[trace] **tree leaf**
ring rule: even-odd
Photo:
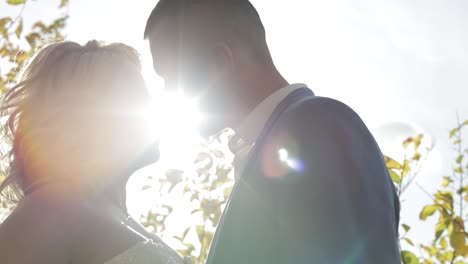
[[[204,238],[205,231],[203,226],[196,226],[196,231],[200,242],[204,241],[203,240],[203,236]]]
[[[66,7],[69,1],[70,0],[61,0],[59,7],[60,8]]]
[[[401,252],[401,256],[405,264],[419,264],[419,261],[415,254],[409,251],[405,251],[407,250]]]
[[[423,134],[419,134],[414,140],[414,146],[415,144],[414,149],[416,150],[418,149],[421,143],[424,136]]]
[[[31,33],[26,36],[27,43],[28,42],[32,48],[35,48],[37,44],[36,41],[40,39],[42,37],[37,33]]]
[[[442,219],[441,218],[436,226],[435,239],[433,240],[437,241],[441,236],[447,228],[447,221],[446,221]]]
[[[461,156],[458,156],[456,160],[457,164],[461,164],[462,160],[463,162],[464,155],[459,155]]]
[[[25,0],[7,0],[7,3],[11,5],[18,5],[23,4],[27,1]]]
[[[397,173],[390,169],[389,171],[390,175],[390,176],[393,181],[394,182],[398,184],[401,183],[401,178]]]
[[[441,245],[442,249],[446,249],[448,245],[446,239],[444,238],[442,238],[439,243]]]
[[[413,246],[414,246],[414,244],[411,239],[404,237],[406,238],[403,238],[407,243]]]
[[[459,130],[458,126],[457,128],[452,129],[450,132],[450,138],[454,137],[458,132]]]
[[[407,232],[411,229],[411,227],[405,224],[402,224],[403,229]]]
[[[451,246],[456,250],[454,251],[462,251],[464,246],[465,246],[465,236],[463,232],[458,231],[454,231],[450,236],[450,242]]]
[[[446,176],[445,175],[442,185],[444,187],[446,187],[452,183],[453,181],[450,177]]]
[[[388,169],[402,169],[402,165],[393,159],[387,156],[385,156],[385,161]]]
[[[0,57],[6,57],[4,56],[8,55],[9,51],[7,45],[4,45],[0,50]]]
[[[21,36],[21,34],[23,30],[23,19],[20,19],[19,25],[18,26],[15,32],[16,35],[19,39]]]
[[[437,211],[438,207],[439,206],[433,205],[429,205],[424,207],[420,214],[420,219],[422,220],[426,220],[427,218],[428,217],[432,215]]]
[[[3,27],[5,27],[7,23],[8,23],[12,21],[11,17],[3,17],[5,18],[1,18],[0,21],[0,28]]]
[[[460,173],[460,174],[464,173],[464,171],[462,167],[458,167],[454,170],[456,173]]]
[[[403,144],[403,145],[405,148],[409,146],[414,140],[414,138],[410,137],[404,141]]]

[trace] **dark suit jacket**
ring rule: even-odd
[[[270,118],[250,154],[243,174],[237,182],[219,225],[212,244],[207,264],[252,263],[305,263],[362,263],[377,264],[400,263],[398,241],[399,201],[385,164],[382,153],[368,129],[356,113],[344,104],[332,99],[313,96],[309,89],[297,89],[281,103]]]

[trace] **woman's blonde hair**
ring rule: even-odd
[[[67,166],[75,165],[81,168],[91,162],[78,159],[79,155],[86,155],[91,151],[84,149],[106,139],[105,135],[83,145],[83,139],[87,140],[91,137],[82,138],[83,135],[90,136],[101,119],[96,119],[98,115],[107,112],[107,118],[114,113],[112,107],[129,103],[136,93],[141,99],[146,96],[142,77],[140,72],[141,68],[139,56],[135,49],[120,43],[104,45],[94,40],[83,46],[73,42],[62,42],[49,45],[40,50],[25,68],[20,77],[20,82],[8,91],[1,100],[0,113],[7,122],[3,122],[3,171],[6,179],[0,184],[0,193],[8,194],[9,198],[18,200],[33,186],[42,180],[43,174],[50,174],[50,167],[60,167],[61,171],[53,171],[57,174],[67,174]],[[63,156],[73,155],[62,161]],[[85,122],[94,119],[92,123]]]

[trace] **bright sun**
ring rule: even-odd
[[[152,95],[153,101],[147,112],[148,128],[150,133],[160,139],[160,144],[161,158],[160,163],[165,166],[181,168],[187,165],[191,162],[198,149],[199,137],[199,125],[202,117],[198,109],[196,100],[188,98],[181,93],[169,93],[161,90]]]

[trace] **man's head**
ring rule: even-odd
[[[209,122],[212,122],[213,129],[222,128],[235,120],[234,113],[239,111],[240,102],[248,99],[250,91],[245,86],[245,79],[259,69],[272,67],[273,63],[266,43],[264,27],[256,10],[248,0],[160,0],[149,17],[145,31],[145,38],[149,38],[155,71],[165,80],[167,89],[183,89],[186,93],[199,99],[203,111],[209,115]]]

